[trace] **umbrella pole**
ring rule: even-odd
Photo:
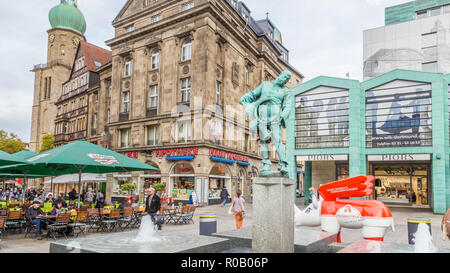
[[[79,174],[78,189],[78,208],[80,208],[81,190],[81,178],[82,172],[81,174],[81,169],[79,169]]]
[[[50,192],[53,193],[53,175],[51,178],[51,183]]]

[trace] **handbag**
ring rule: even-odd
[[[233,210],[234,206],[234,204],[233,202],[229,208],[228,213],[228,214],[233,215],[234,214]]]

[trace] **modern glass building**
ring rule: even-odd
[[[360,175],[374,175],[376,179],[373,198],[386,203],[402,206],[431,208],[436,213],[444,213],[450,205],[449,107],[450,75],[406,70],[394,70],[363,82],[341,78],[319,77],[291,89],[296,102],[287,127],[287,148],[291,169],[289,174],[297,180],[297,166],[304,163],[304,184],[302,188],[306,190],[313,185],[317,189],[320,184]]]

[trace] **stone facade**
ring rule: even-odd
[[[64,29],[52,29],[48,31],[48,40],[47,63],[34,66],[33,72],[35,73],[34,96],[33,103],[31,133],[30,142],[30,151],[39,152],[43,135],[52,134],[55,132],[54,121],[57,114],[57,107],[54,105],[61,95],[60,91],[63,83],[66,82],[70,75],[73,61],[76,53],[79,41],[85,40],[84,36],[76,32]]]
[[[292,87],[302,81],[302,75],[294,70],[280,56],[280,44],[266,35],[260,36],[248,26],[243,17],[226,1],[210,1],[196,0],[183,3],[179,1],[150,1],[147,7],[143,1],[128,1],[113,23],[116,37],[106,42],[112,48],[112,68],[105,73],[111,73],[111,97],[105,100],[100,99],[99,108],[105,122],[108,109],[110,119],[104,132],[97,132],[104,135],[106,146],[124,154],[132,155],[139,160],[154,165],[162,170],[156,182],[165,183],[171,196],[175,181],[174,167],[178,164],[192,165],[194,171],[194,182],[199,183],[210,176],[211,170],[218,164],[226,169],[229,194],[233,197],[238,187],[246,200],[251,200],[251,179],[261,167],[257,137],[249,132],[248,119],[239,103],[240,96],[256,88],[263,81],[275,79],[283,70],[291,70],[293,77],[287,86]],[[155,155],[155,151],[163,149],[182,149],[196,146],[200,153],[191,161],[169,161]],[[214,162],[209,154],[210,148],[248,157],[250,166],[226,163]],[[142,184],[142,174],[134,174],[129,177],[110,174],[107,186],[107,202],[117,195],[119,180]],[[276,159],[274,150],[272,158]],[[104,84],[109,85],[109,79]]]

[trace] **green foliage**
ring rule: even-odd
[[[127,184],[123,184],[119,187],[124,191],[130,192],[136,189],[136,185],[132,183],[125,183]]]
[[[47,135],[43,136],[42,141],[42,143],[41,148],[39,152],[41,153],[54,148],[54,135],[52,134]]]
[[[163,183],[156,183],[158,184],[153,184],[152,186],[155,190],[156,192],[161,191],[163,191],[165,189],[166,185]]]
[[[0,130],[0,150],[12,154],[18,152],[19,152],[25,149],[25,145],[18,137],[18,136],[12,133],[7,133],[6,131]]]

